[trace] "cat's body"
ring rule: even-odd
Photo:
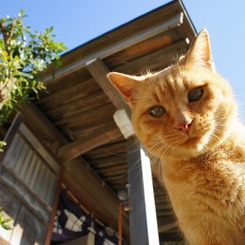
[[[226,142],[214,152],[205,154],[199,157],[186,161],[167,161],[162,164],[162,176],[169,194],[174,210],[179,221],[179,225],[181,229],[191,245],[241,245],[245,243],[245,215],[244,211],[245,203],[245,168],[244,149],[239,149],[242,155],[237,154],[234,156],[233,148],[237,146],[233,141]]]
[[[158,73],[138,77],[115,73],[110,73],[108,77],[123,95],[132,109],[132,121],[137,136],[151,154],[161,160],[161,177],[167,190],[181,229],[184,235],[191,245],[240,245],[245,244],[245,129],[237,117],[237,107],[233,97],[232,91],[228,83],[216,73],[212,59],[210,46],[207,32],[204,30],[198,35],[189,52],[174,65]]]

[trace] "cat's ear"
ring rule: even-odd
[[[211,47],[209,37],[208,31],[205,29],[201,30],[198,35],[192,44],[190,49],[186,56],[187,57],[184,57],[183,61],[186,62],[193,64],[196,64],[208,69],[215,70],[215,66],[214,65],[211,51]]]
[[[126,101],[129,104],[133,102],[133,97],[135,89],[136,87],[137,89],[137,85],[139,82],[139,78],[138,80],[136,76],[132,76],[116,72],[112,72],[108,74],[107,77],[110,81],[119,91],[122,94]]]

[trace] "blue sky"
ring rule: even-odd
[[[33,30],[43,31],[46,27],[54,26],[54,31],[58,40],[64,42],[70,50],[94,38],[160,6],[170,1],[163,0],[126,0],[122,1],[116,0],[71,0],[67,1],[63,0],[45,0],[39,1],[35,0],[0,0],[1,7],[0,12],[0,17],[4,17],[7,15],[14,16],[18,14],[19,10],[24,9],[28,16],[25,21],[25,24],[31,26]],[[222,0],[205,0],[201,1],[195,0],[182,0],[198,32],[204,27],[209,31],[214,59],[217,71],[231,83],[235,94],[240,105],[241,116],[245,122],[245,75],[243,75],[245,63],[245,1],[241,0],[226,1]]]

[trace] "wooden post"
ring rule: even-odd
[[[119,200],[118,207],[118,245],[122,245],[122,204],[121,200]]]
[[[129,147],[130,150],[128,158],[128,164],[129,170],[128,175],[128,179],[130,186],[130,202],[132,209],[130,212],[130,239],[131,245],[159,245],[159,239],[157,223],[156,213],[151,171],[150,160],[141,146],[138,143],[137,146],[132,149]],[[135,142],[130,144],[136,146]]]

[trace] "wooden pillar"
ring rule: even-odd
[[[150,161],[147,155],[143,149],[140,144],[130,143],[135,146],[133,150],[129,145],[128,164],[129,171],[128,174],[128,180],[130,187],[130,202],[132,209],[130,212],[130,239],[131,245],[159,245],[159,239],[157,223],[155,203],[154,196],[152,180]]]

